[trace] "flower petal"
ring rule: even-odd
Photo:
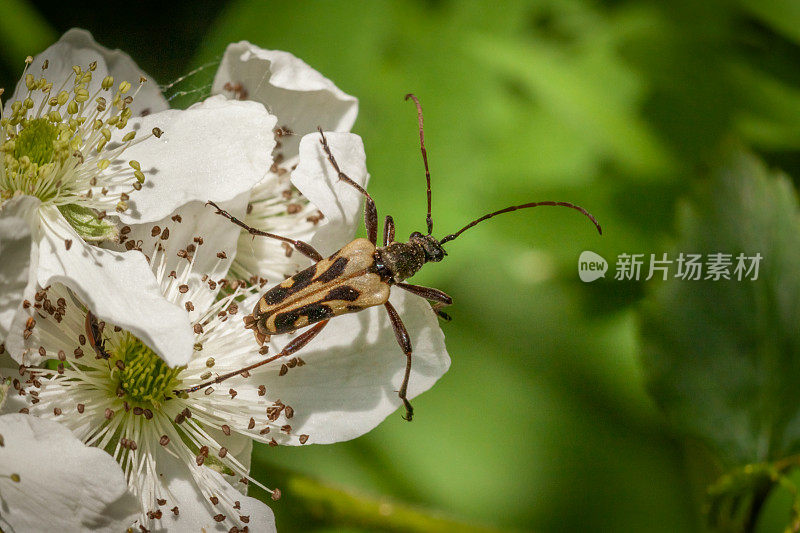
[[[31,223],[39,203],[38,199],[30,196],[23,196],[6,202],[0,209],[0,255],[2,259],[0,266],[0,343],[4,342],[10,331],[14,317],[19,312],[24,295],[32,295],[35,290],[36,277],[29,265],[38,263],[38,250],[31,232]]]
[[[251,437],[234,431],[230,436],[226,435],[221,431],[212,427],[209,427],[204,429],[217,442],[224,443],[229,456],[233,456],[243,467],[246,472],[250,472],[253,445],[253,441]],[[247,495],[249,484],[247,480],[238,475],[234,475],[224,474],[224,479],[243,495]]]
[[[134,496],[128,492],[123,472],[110,455],[99,449],[85,446],[65,427],[55,422],[19,414],[0,415],[0,433],[4,438],[4,446],[0,451],[0,491],[2,495],[3,509],[0,524],[5,531],[123,531],[133,523],[139,512],[139,506]],[[13,473],[20,475],[20,482],[15,482],[7,477]]]
[[[158,84],[137,66],[135,62],[125,53],[119,50],[111,50],[98,44],[87,30],[73,28],[65,33],[58,41],[36,56],[27,71],[37,77],[42,74],[53,83],[53,96],[57,93],[64,81],[74,79],[73,66],[80,66],[84,71],[88,70],[90,62],[98,62],[88,87],[89,94],[93,94],[99,88],[102,81],[107,75],[114,76],[116,86],[123,81],[129,81],[134,87],[138,86],[140,78],[151,80],[144,84],[137,94],[131,106],[134,116],[161,111],[168,108],[168,104],[161,94]],[[38,90],[32,97],[37,106],[47,96]],[[16,89],[23,98],[26,93],[24,78],[19,83]],[[41,68],[46,59],[49,67],[43,72]],[[69,84],[65,89],[70,90],[73,85]]]
[[[170,110],[129,121],[134,128],[148,133],[156,127],[164,131],[160,138],[152,138],[131,146],[124,151],[126,159],[138,160],[147,179],[141,190],[130,195],[130,209],[118,216],[124,223],[147,223],[164,218],[180,206],[193,201],[228,201],[249,190],[265,176],[271,164],[271,152],[276,143],[271,132],[277,120],[267,113],[263,106],[254,102],[226,101],[223,96],[210,98],[183,111]]]
[[[165,299],[144,255],[136,251],[122,253],[103,249],[86,244],[66,222],[54,206],[45,206],[38,209],[42,227],[39,237],[39,261],[37,271],[39,285],[44,287],[54,283],[62,283],[72,289],[97,317],[131,332],[149,346],[171,366],[184,365],[189,359],[193,351],[194,338],[186,312]],[[7,347],[18,362],[22,362],[21,355],[26,348],[30,357],[25,359],[26,365],[37,360],[36,345],[18,346],[10,336]],[[71,240],[69,250],[65,244],[65,240]],[[21,330],[23,324],[11,326]],[[33,336],[28,343],[35,341]]]
[[[281,173],[270,172],[266,178],[253,189],[249,198],[247,214],[244,219],[246,224],[252,227],[287,238],[310,242],[324,216],[293,187],[288,170]],[[272,283],[287,277],[310,265],[312,261],[284,243],[276,239],[254,236],[242,230],[238,240],[237,257],[231,269],[231,277],[239,279],[250,279],[254,276],[265,279]],[[282,161],[282,170],[296,166],[297,158]]]
[[[214,518],[215,514],[226,514],[218,509],[213,509],[206,496],[202,493],[189,471],[185,463],[161,450],[156,450],[156,462],[160,479],[169,492],[170,496],[168,506],[175,500],[180,514],[165,513],[160,524],[169,531],[229,531],[232,522],[242,525],[238,516],[247,516],[249,520],[246,525],[253,531],[269,533],[276,531],[273,513],[269,507],[255,498],[244,496],[228,483],[221,474],[205,466],[197,467],[191,466],[194,475],[203,476],[203,485],[207,490],[213,488],[213,494],[220,500],[240,501],[241,508],[235,516],[225,516],[227,522],[217,522]]]
[[[363,195],[347,184],[340,181],[335,170],[328,160],[320,143],[320,133],[313,133],[304,136],[300,143],[300,153],[298,166],[292,173],[291,182],[326,216],[310,243],[324,256],[331,254],[352,240],[361,217],[361,206],[363,202]],[[370,177],[366,169],[366,158],[362,141],[358,134],[327,132],[325,134],[329,146],[341,170],[351,179],[365,188]]]
[[[163,295],[171,302],[182,308],[186,308],[186,302],[191,300],[193,310],[189,315],[190,320],[194,320],[212,305],[220,288],[217,282],[225,276],[236,254],[236,249],[240,228],[217,214],[212,207],[200,202],[193,202],[179,208],[176,212],[152,224],[130,225],[131,231],[124,236],[128,240],[141,242],[141,250],[151,258],[151,266],[161,284]],[[249,193],[245,193],[219,206],[236,216],[244,216]]]
[[[287,159],[296,155],[299,139],[307,133],[314,132],[319,125],[325,130],[340,131],[349,131],[355,121],[358,110],[358,99],[343,92],[332,82],[301,60],[287,52],[262,49],[246,41],[230,44],[226,50],[212,86],[212,94],[226,94],[233,97],[261,102],[278,118],[278,125],[288,127],[295,135],[282,137],[282,152]],[[242,88],[238,91],[230,89],[238,85]]]
[[[385,309],[379,307],[334,318],[311,343],[297,353],[306,364],[292,369],[282,376],[278,376],[278,367],[273,366],[251,379],[269,384],[269,394],[294,408],[294,416],[291,421],[292,434],[309,434],[309,443],[323,444],[349,440],[370,431],[402,404],[396,393],[402,382],[407,359],[398,345]],[[436,316],[426,300],[395,288],[390,299],[400,315],[412,341],[412,368],[408,388],[408,397],[412,398],[429,389],[449,368],[450,362]],[[271,354],[280,350],[279,344],[288,342],[288,335],[274,338]],[[298,444],[295,439],[287,439],[284,444]],[[267,371],[272,373],[271,377],[264,376]]]

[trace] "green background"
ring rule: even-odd
[[[372,193],[380,215],[393,214],[399,237],[424,228],[425,194],[414,107],[402,97],[412,91],[422,100],[433,185],[434,235],[441,237],[487,211],[527,201],[562,200],[585,206],[604,225],[600,238],[587,220],[571,210],[546,208],[506,215],[474,229],[448,246],[448,260],[425,268],[413,282],[440,288],[454,297],[453,322],[442,324],[453,366],[433,389],[416,400],[413,424],[393,414],[378,429],[354,441],[330,446],[255,448],[253,475],[268,486],[281,486],[284,498],[273,506],[281,530],[359,531],[377,527],[348,508],[339,512],[318,501],[318,487],[303,494],[291,472],[301,473],[364,497],[387,498],[471,524],[506,530],[662,532],[703,530],[702,490],[719,472],[703,447],[682,437],[647,394],[640,315],[645,298],[658,291],[658,281],[614,281],[613,270],[618,253],[668,253],[678,240],[677,206],[703,183],[724,147],[743,146],[794,176],[800,173],[800,8],[793,1],[545,1],[267,2],[261,1],[117,4],[104,2],[63,12],[64,3],[0,1],[0,87],[13,88],[26,55],[37,53],[71,25],[88,28],[102,45],[124,49],[161,83],[168,83],[199,65],[219,60],[227,43],[245,39],[263,47],[291,51],[361,101],[355,132],[364,138]],[[585,285],[577,277],[577,258],[582,250],[594,250],[612,263],[607,278]],[[779,492],[762,517],[759,531],[776,531],[786,523],[789,508]],[[215,69],[214,65],[179,86],[202,94]]]

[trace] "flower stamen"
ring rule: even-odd
[[[119,369],[119,386],[128,398],[139,405],[159,407],[171,391],[179,387],[180,381],[178,376],[183,368],[171,368],[147,346],[130,333],[126,333],[122,338],[118,346],[112,349],[112,364]]]
[[[74,229],[87,241],[116,240],[118,234],[114,224],[103,220],[105,212],[112,210],[123,212],[128,209],[129,193],[142,188],[145,178],[139,162],[122,160],[124,152],[131,147],[161,133],[157,127],[149,135],[137,137],[137,131],[124,132],[132,115],[131,104],[147,79],[141,77],[135,92],[131,96],[132,83],[122,80],[116,87],[113,76],[106,76],[91,96],[88,89],[97,66],[97,62],[91,62],[86,69],[76,65],[53,94],[53,83],[41,75],[38,79],[28,71],[32,60],[29,56],[23,74],[23,82],[18,85],[10,106],[10,113],[0,116],[0,205],[18,194],[36,196],[45,204],[55,205]],[[24,98],[16,97],[22,87],[25,94]],[[47,67],[46,61],[42,66],[43,73]],[[118,139],[114,131],[120,131]]]

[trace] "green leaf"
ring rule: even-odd
[[[743,95],[747,100],[747,106],[741,110],[736,119],[737,129],[749,143],[767,151],[783,151],[796,150],[800,145],[800,125],[796,119],[800,112],[800,91],[794,86],[768,73],[742,62],[731,65],[730,73],[737,86],[741,88]]]
[[[96,212],[92,209],[74,204],[59,206],[59,211],[82,238],[87,241],[98,241],[106,239],[112,240],[117,238],[117,230],[114,224],[104,219],[99,219]]]
[[[563,133],[575,135],[573,144],[590,146],[598,158],[611,158],[625,168],[632,169],[639,175],[656,174],[669,166],[671,162],[667,151],[640,115],[640,105],[644,92],[643,82],[636,73],[626,66],[615,47],[616,43],[602,35],[578,50],[556,45],[546,40],[518,40],[478,34],[468,41],[469,50],[481,65],[517,81],[526,95],[540,103],[549,116],[568,130]]]
[[[680,237],[671,257],[681,253],[732,253],[734,266],[739,252],[751,257],[759,252],[763,258],[757,280],[688,281],[673,278],[665,282],[647,301],[642,313],[643,356],[652,397],[679,431],[706,444],[727,470],[743,464],[772,462],[800,450],[800,269],[800,222],[795,191],[786,176],[770,171],[752,155],[737,153],[730,157],[680,213]]]
[[[793,0],[742,0],[742,6],[765,24],[777,32],[796,42],[800,42],[800,4]]]

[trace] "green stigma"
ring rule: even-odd
[[[14,150],[14,157],[19,161],[22,157],[27,156],[31,162],[41,166],[47,164],[53,159],[54,151],[54,142],[58,137],[58,130],[48,119],[41,118],[28,121],[16,139]]]
[[[160,405],[172,391],[179,388],[181,380],[177,378],[183,368],[170,368],[160,357],[141,341],[130,333],[126,333],[123,337],[122,342],[112,352],[112,368],[119,376],[119,386],[131,401],[143,404],[154,405]],[[124,363],[120,366],[117,361]]]

